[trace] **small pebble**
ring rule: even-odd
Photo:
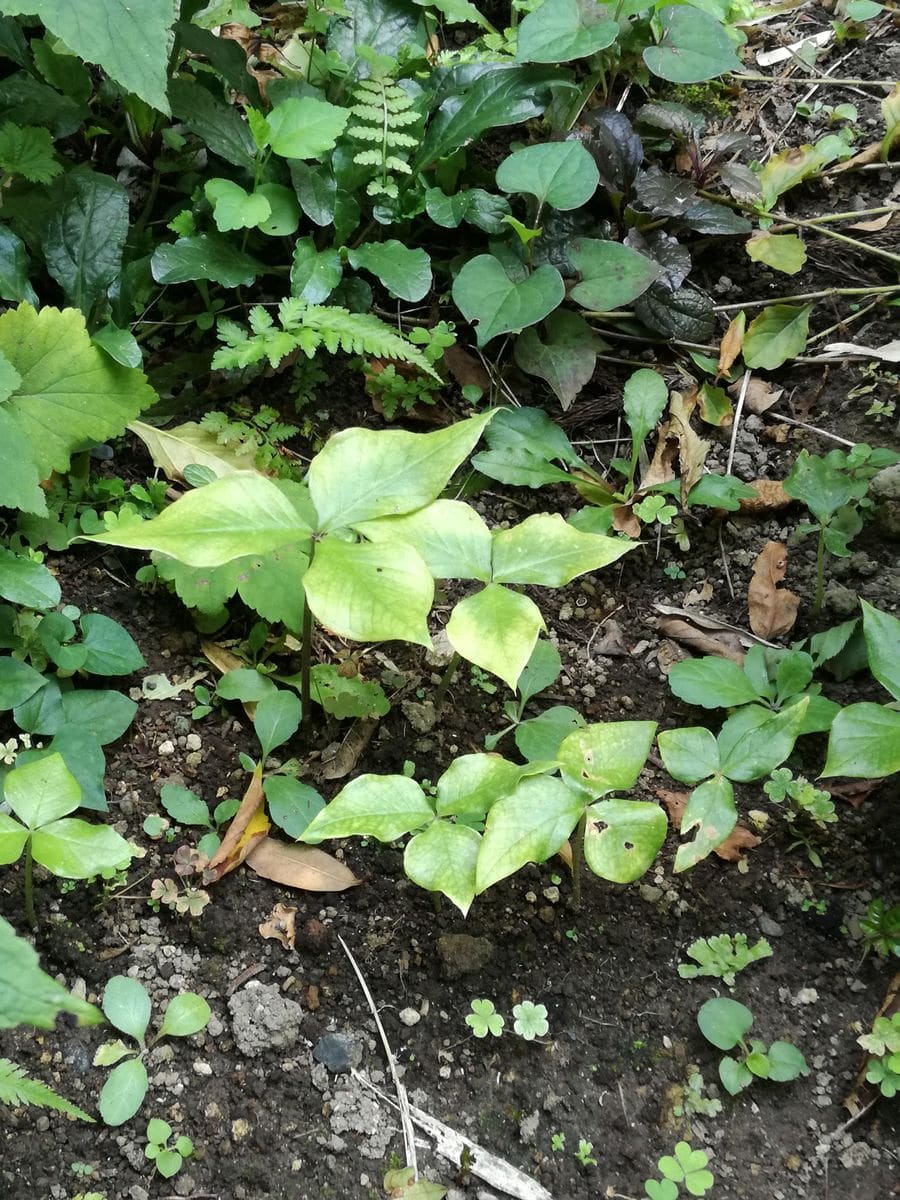
[[[159,756],[162,757],[172,756],[175,752],[175,744],[170,740],[166,740],[159,745],[157,751]]]
[[[408,1027],[412,1027],[419,1023],[421,1019],[421,1015],[415,1008],[407,1007],[400,1011],[398,1015],[401,1023]]]

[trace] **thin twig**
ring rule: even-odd
[[[751,375],[751,371],[745,371],[737,404],[735,409],[732,429],[732,433],[725,473],[730,476],[735,453],[738,430]]]
[[[777,78],[760,74],[744,73],[735,73],[732,77],[739,80],[769,83],[771,85],[796,85],[805,86],[811,84],[823,85],[830,84],[837,86],[854,86],[878,88],[886,87],[890,89],[895,85],[895,81],[839,78],[833,78],[827,75],[818,77],[794,77],[784,76]]]
[[[807,293],[784,296],[777,296],[759,300],[747,300],[736,303],[715,306],[714,311],[720,313],[752,308],[765,307],[772,304],[783,303],[802,302],[836,296],[851,296],[887,294],[900,292],[900,283],[886,286],[843,288],[831,288]]]
[[[830,1147],[831,1143],[845,1132],[851,1128],[865,1116],[876,1104],[880,1096],[876,1096],[857,1113],[832,1132],[825,1135]]]
[[[722,524],[720,521],[718,531],[718,540],[722,561],[723,568],[731,599],[735,600],[736,596],[724,546]]]
[[[821,428],[787,416],[772,409],[766,411],[763,415],[783,423],[806,429],[823,437],[852,448],[857,444]]]
[[[777,222],[795,227],[810,230],[828,238],[850,246],[856,250],[883,258],[896,265],[900,265],[900,255],[882,248],[842,234],[821,225],[812,224],[808,221],[789,217],[785,213],[778,212],[771,214]]]
[[[374,1018],[383,1046],[397,1095],[406,1154],[407,1164],[412,1170],[414,1180],[418,1180],[418,1172],[414,1133],[408,1098],[405,1087],[400,1078],[397,1063],[392,1051],[382,1022],[373,998],[362,973],[353,955],[342,937],[338,934],[338,940],[352,966]]]

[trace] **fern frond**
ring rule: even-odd
[[[94,1123],[93,1119],[80,1108],[63,1098],[45,1084],[28,1076],[20,1066],[3,1057],[0,1061],[0,1104],[11,1106],[29,1105],[40,1108],[49,1108],[90,1123]]]
[[[346,130],[348,136],[371,147],[357,152],[353,160],[356,165],[376,167],[376,177],[367,185],[367,194],[374,197],[383,196],[393,200],[399,197],[399,185],[393,174],[412,175],[406,161],[419,143],[411,131],[422,119],[412,95],[390,78],[361,80],[355,87],[352,96],[353,103],[350,110],[355,120]]]
[[[350,112],[362,121],[366,121],[371,125],[379,125],[383,119],[383,109],[379,106],[359,103],[351,106]]]
[[[381,179],[373,179],[367,186],[366,190],[368,195],[374,197],[379,195],[383,195],[392,200],[398,199],[399,195],[399,190],[395,181],[389,176],[383,183]]]
[[[388,155],[384,162],[389,171],[395,171],[407,175],[412,174],[411,167],[404,161],[392,155]]]
[[[382,156],[380,150],[373,150],[359,151],[353,158],[353,162],[358,165],[370,165],[379,166],[382,161]]]
[[[393,147],[414,147],[418,145],[418,140],[409,135],[396,132],[388,132],[384,138],[384,144]]]
[[[381,142],[383,135],[383,130],[379,128],[367,126],[352,126],[347,129],[348,134],[358,140],[363,141]]]

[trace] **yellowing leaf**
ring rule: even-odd
[[[761,262],[785,274],[793,275],[800,271],[806,261],[806,248],[801,239],[795,234],[772,234],[765,231],[752,236],[745,245],[746,254],[754,261]]]
[[[139,421],[132,421],[127,427],[144,442],[155,466],[171,480],[183,480],[184,467],[193,464],[209,468],[217,477],[239,471],[254,471],[255,466],[252,454],[239,454],[232,448],[219,444],[215,434],[195,422],[188,422],[163,430]]]

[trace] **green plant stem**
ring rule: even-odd
[[[309,726],[311,703],[311,650],[313,626],[313,615],[304,591],[303,601],[304,605],[301,630],[301,655],[300,662],[301,684],[301,727],[308,732]],[[307,566],[307,571],[312,564],[315,548],[314,539],[310,545],[309,562]]]
[[[899,293],[900,289],[900,284],[882,286],[847,288],[833,288],[808,293],[773,297],[761,300],[753,300],[724,305],[715,306],[715,312],[737,311],[741,309],[764,307],[777,303],[803,302],[836,296],[854,296]]]
[[[461,660],[459,653],[454,651],[434,694],[433,700],[434,712],[439,713],[442,709],[448,688],[454,677]]]
[[[812,617],[818,617],[822,609],[824,598],[824,558],[825,554],[824,527],[819,532],[816,560],[816,587],[815,598],[812,613]]]
[[[896,265],[900,265],[900,255],[873,245],[869,245],[862,241],[812,223],[808,221],[790,218],[785,214],[778,212],[771,214],[774,219],[788,226],[811,230],[829,238],[850,246],[862,252],[886,259]]]
[[[575,911],[580,910],[582,899],[582,882],[584,858],[584,844],[587,822],[587,812],[586,808],[579,819],[572,847],[572,901]]]
[[[33,886],[33,865],[32,842],[30,835],[26,843],[24,867],[24,903],[26,918],[30,928],[34,931],[37,927],[37,923],[34,905]]]
[[[863,216],[882,215],[886,213],[900,212],[900,208],[894,204],[866,209],[861,209],[828,214],[806,219],[808,225],[817,225],[851,219]]]

